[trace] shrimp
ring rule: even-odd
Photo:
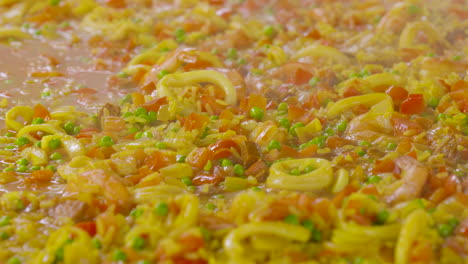
[[[416,198],[420,195],[424,185],[427,181],[429,172],[427,168],[422,164],[420,162],[409,156],[404,156],[396,159],[395,162],[397,166],[401,168],[402,172],[401,176],[401,180],[396,183],[400,186],[386,197],[386,201],[393,204]]]

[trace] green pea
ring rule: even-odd
[[[261,188],[257,187],[252,187],[251,189],[254,191],[261,191]]]
[[[176,162],[180,163],[184,163],[186,159],[186,155],[177,155],[176,158]]]
[[[19,172],[23,173],[28,171],[28,167],[23,165],[19,165],[21,166],[17,166],[16,171]]]
[[[57,152],[56,152],[52,154],[51,153],[50,158],[53,160],[59,160],[63,158],[62,154],[61,154]]]
[[[142,208],[136,208],[134,209],[130,212],[130,216],[134,218],[134,219],[138,218],[143,215],[144,211]]]
[[[207,209],[212,211],[213,210],[217,209],[216,208],[216,205],[212,203],[208,203],[206,206]]]
[[[179,28],[180,29],[176,29],[175,34],[175,40],[179,43],[180,43],[184,42],[186,37],[186,33],[183,29]]]
[[[272,38],[275,34],[276,32],[273,26],[268,26],[266,27],[265,27],[263,31],[265,35],[269,38]]]
[[[228,159],[224,159],[221,161],[221,165],[224,167],[229,167],[233,165],[231,161]]]
[[[147,110],[146,109],[142,107],[138,107],[135,111],[135,114],[136,116],[145,115],[147,114]]]
[[[289,107],[287,103],[285,102],[283,102],[279,104],[277,108],[278,110],[278,114],[284,115],[285,113],[286,115]]]
[[[302,226],[303,226],[311,231],[313,231],[315,229],[315,225],[314,224],[311,220],[307,219],[302,222]]]
[[[4,169],[3,168],[3,172],[7,172],[14,171],[16,170],[12,167],[8,167]]]
[[[149,111],[147,115],[148,117],[149,122],[153,122],[157,120],[157,112],[153,111]]]
[[[190,177],[184,177],[182,178],[181,179],[182,183],[186,185],[186,186],[190,186],[192,185],[192,181]]]
[[[5,240],[9,238],[10,236],[7,232],[1,231],[0,234],[0,238],[1,240]]]
[[[381,177],[380,177],[376,175],[371,175],[370,177],[369,175],[367,182],[371,184],[375,183],[379,183],[377,182],[381,181]]]
[[[272,140],[269,144],[268,146],[268,150],[272,150],[275,149],[280,150],[281,148],[281,144],[280,142],[276,140]]]
[[[311,240],[314,242],[321,242],[322,240],[322,232],[320,230],[316,229],[315,228],[312,232],[311,236]]]
[[[125,261],[127,260],[127,256],[125,252],[119,249],[115,251],[114,251],[112,255],[112,260],[115,261]]]
[[[97,238],[93,238],[91,241],[93,247],[97,249],[103,248],[102,247],[102,245],[99,239]]]
[[[10,224],[11,220],[12,219],[8,216],[2,216],[0,219],[0,227],[6,226]]]
[[[167,144],[164,142],[157,142],[155,146],[160,149],[165,149],[167,148]]]
[[[50,140],[48,146],[49,144],[49,148],[53,150],[58,149],[61,145],[61,140],[57,138],[54,138]]]
[[[51,165],[48,165],[46,168],[46,169],[51,170],[55,172],[57,170],[55,166]]]
[[[289,174],[297,176],[301,174],[299,169],[297,168],[293,168],[295,169],[291,169]]]
[[[167,203],[162,202],[158,204],[157,204],[154,211],[157,215],[162,216],[166,216],[169,212],[169,207]]]
[[[142,250],[144,247],[146,243],[145,239],[139,236],[138,236],[134,238],[132,242],[132,248],[134,248],[136,250]]]
[[[387,210],[384,210],[380,211],[377,215],[376,224],[381,225],[385,224],[390,215],[390,214]]]
[[[142,137],[151,138],[153,137],[153,133],[150,131],[145,131],[144,133],[143,131]]]
[[[20,137],[15,140],[15,145],[19,146],[20,147],[24,146],[25,145],[30,143],[29,139],[25,137]]]
[[[309,81],[309,85],[314,86],[316,86],[320,81],[321,80],[317,77],[312,77]]]
[[[279,120],[279,124],[280,126],[285,128],[288,129],[290,128],[291,124],[289,120],[285,118],[283,118]]]
[[[114,145],[114,143],[113,139],[109,136],[105,136],[101,138],[99,142],[99,146],[102,147],[110,147]]]
[[[439,224],[437,228],[439,235],[445,238],[446,237],[450,236],[453,232],[454,229],[448,224]]]
[[[58,6],[60,4],[60,0],[49,0],[50,5],[53,6]]]
[[[139,132],[135,134],[134,137],[135,139],[139,139],[143,136],[143,132]]]
[[[158,79],[161,79],[166,75],[170,73],[168,70],[164,69],[162,70],[158,73]]]
[[[294,214],[289,214],[291,215],[286,216],[283,221],[287,223],[295,225],[299,225],[300,223],[298,216]]]
[[[234,59],[237,58],[237,50],[233,48],[230,48],[227,53],[227,57],[230,59]]]
[[[304,127],[305,126],[302,122],[298,122],[296,123],[292,126],[290,127],[289,132],[292,136],[297,136],[297,134],[296,129],[300,127]]]
[[[11,257],[7,262],[6,264],[20,264],[22,263],[20,259],[17,257]]]
[[[387,149],[392,150],[396,149],[398,145],[395,143],[391,142],[387,144]]]
[[[258,107],[255,106],[250,109],[250,117],[251,117],[258,120],[262,120],[264,115],[264,110],[259,107]]]
[[[38,117],[38,118],[33,119],[32,124],[43,124],[45,122],[43,118]]]
[[[63,127],[65,131],[69,134],[75,134],[75,126],[72,122],[69,122],[65,123]]]
[[[339,132],[343,132],[342,133],[346,131],[347,125],[347,121],[344,120],[339,123],[338,124],[336,128]]]
[[[430,107],[435,108],[439,105],[439,99],[438,99],[434,97],[433,97],[429,100],[428,104]]]
[[[243,176],[245,172],[245,170],[243,166],[239,164],[235,164],[234,167],[234,171],[235,175],[239,176]]]
[[[309,173],[315,170],[316,169],[312,166],[310,165],[305,167],[303,172],[304,174]]]
[[[16,163],[16,164],[25,166],[29,164],[29,161],[27,159],[23,158],[21,159],[19,159]]]
[[[358,155],[362,157],[366,155],[367,153],[367,152],[363,150],[360,150],[356,152]]]

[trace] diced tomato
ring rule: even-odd
[[[217,159],[226,158],[232,155],[232,148],[236,150],[238,154],[241,151],[239,146],[234,140],[230,139],[225,139],[227,140],[221,140],[215,143],[210,145],[208,148],[210,151],[213,159]]]
[[[314,144],[311,145],[306,147],[302,149],[298,152],[298,156],[301,158],[305,158],[310,157],[315,154],[318,148],[318,146]]]
[[[361,94],[356,87],[352,86],[348,86],[350,87],[347,87],[343,94],[343,97],[347,97],[356,96]]]
[[[410,251],[409,260],[408,258],[409,263],[431,263],[433,259],[433,250],[434,252],[431,242],[428,240],[418,240],[418,241],[414,243]]]
[[[395,130],[396,134],[401,136],[405,134],[406,131],[410,130],[414,130],[416,132],[414,133],[419,133],[423,131],[423,129],[419,124],[412,121],[406,118],[397,116],[398,115],[394,115],[391,119],[391,122]]]
[[[93,94],[97,93],[97,90],[91,88],[83,87],[85,88],[81,88],[74,90],[72,90],[71,93],[84,94]]]
[[[297,150],[289,146],[285,145],[284,144],[281,148],[280,152],[282,157],[294,157],[294,158],[298,157],[299,153]]]
[[[156,171],[171,164],[175,163],[175,158],[172,156],[165,155],[158,151],[156,151],[144,159],[144,164],[148,166],[151,170]]]
[[[384,92],[386,93],[392,97],[393,101],[396,105],[400,105],[408,96],[408,92],[403,87],[397,86],[391,86]]]
[[[380,194],[378,190],[374,184],[369,184],[365,186],[361,189],[361,191],[363,194],[374,195],[378,195]]]
[[[51,119],[50,118],[50,113],[46,107],[41,104],[37,104],[34,106],[33,113],[33,117],[36,118],[42,118],[45,120]]]
[[[107,6],[115,8],[125,8],[126,6],[126,1],[124,0],[106,0],[106,2],[105,2]]]
[[[327,138],[326,143],[328,147],[332,149],[336,149],[342,147],[346,145],[352,145],[353,143],[353,141],[343,138],[336,136],[331,136]]]
[[[193,185],[198,186],[206,184],[211,184],[216,185],[222,182],[224,179],[221,174],[217,174],[204,171],[202,171],[192,179],[192,181]]]
[[[304,109],[300,107],[292,105],[291,104],[288,108],[288,118],[292,120],[296,120],[301,119],[305,114],[306,116],[307,111]]]
[[[51,180],[54,174],[55,173],[51,170],[47,169],[42,169],[44,170],[39,170],[33,171],[29,177],[25,178],[24,182],[27,184],[38,183],[43,182],[47,182]]]
[[[253,93],[252,92],[249,96],[247,103],[247,107],[246,112],[250,111],[251,108],[255,106],[260,108],[265,111],[267,103],[267,99],[264,97],[260,95]]]
[[[343,200],[348,196],[353,193],[359,190],[359,188],[353,185],[349,184],[350,185],[345,186],[345,188],[335,195],[335,196],[332,201],[335,207],[337,208],[341,208]]]
[[[92,237],[94,237],[97,231],[96,227],[96,223],[94,221],[90,221],[88,222],[81,222],[76,224],[75,226],[79,228],[84,230],[85,231]]]
[[[189,234],[183,233],[178,239],[179,244],[182,246],[182,250],[185,254],[186,253],[194,252],[205,246],[204,240],[202,237],[193,235],[194,234]]]
[[[290,204],[285,200],[277,200],[272,202],[262,217],[263,220],[274,221],[280,221],[290,214],[290,212],[289,208]]]
[[[234,115],[231,109],[226,109],[222,111],[219,117],[219,119],[223,119],[232,120],[234,117]]]
[[[394,172],[395,168],[395,164],[391,159],[387,158],[388,159],[377,160],[376,159],[375,164],[372,170],[372,172],[377,174],[379,173]]]
[[[158,98],[145,103],[140,106],[144,108],[148,111],[153,111],[157,112],[160,108],[162,106],[168,104],[168,101],[166,97],[160,97],[162,98]]]
[[[313,205],[313,209],[317,214],[321,216],[324,221],[327,221],[331,219],[331,211],[333,207],[333,204],[329,199],[325,198],[318,198],[314,200]]]
[[[183,121],[183,126],[187,131],[191,131],[195,129],[201,130],[209,121],[211,119],[206,115],[204,115],[193,112]]]
[[[193,167],[195,167],[199,169],[202,169],[211,157],[211,151],[207,148],[203,147],[205,148],[195,148],[186,158],[186,162]]]
[[[172,263],[175,264],[206,264],[209,263],[205,260],[201,259],[187,259],[183,257],[177,256],[173,258],[172,259]]]
[[[401,113],[410,115],[422,113],[425,109],[426,105],[425,104],[424,99],[422,94],[410,94],[402,103],[400,109]]]
[[[302,69],[303,68],[299,68],[296,70],[295,77],[292,81],[293,84],[298,85],[302,85],[308,83],[309,81],[313,76],[310,72],[307,71]]]
[[[254,163],[245,170],[245,175],[252,176],[258,178],[266,175],[268,172],[269,167],[267,166],[263,160],[258,160],[258,161]]]

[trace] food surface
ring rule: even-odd
[[[0,0],[0,263],[61,263],[268,264],[468,263],[468,1],[305,0]]]

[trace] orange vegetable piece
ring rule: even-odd
[[[187,163],[193,167],[200,169],[202,169],[211,157],[211,152],[208,148],[204,147],[202,148],[195,148],[186,158],[186,163]]]
[[[401,113],[410,115],[422,113],[425,109],[426,105],[425,104],[424,99],[422,94],[410,94],[407,99],[404,100],[401,104],[401,105],[400,109]]]
[[[153,111],[157,112],[160,108],[163,105],[168,104],[167,98],[165,97],[160,97],[162,98],[158,98],[145,103],[140,106],[144,108],[148,111]]]
[[[386,93],[392,97],[393,101],[396,105],[400,105],[408,96],[408,92],[403,87],[397,86],[391,86],[384,92]]]
[[[33,109],[33,117],[36,118],[42,118],[45,120],[46,120],[50,119],[50,113],[46,107],[44,105],[40,104],[36,104]]]
[[[51,170],[47,169],[42,169],[44,170],[39,170],[33,171],[29,177],[27,178],[25,178],[24,182],[29,184],[45,182],[49,182],[52,178],[54,174],[55,173]]]
[[[93,238],[97,231],[96,224],[94,221],[90,221],[86,222],[81,222],[74,225],[79,228],[84,230],[85,231]]]
[[[204,115],[193,112],[185,119],[183,123],[183,127],[188,131],[191,131],[195,129],[199,129],[200,130],[202,128],[209,122],[210,118],[206,115]]]
[[[184,253],[188,253],[197,251],[199,249],[204,247],[205,245],[204,241],[202,237],[191,234],[183,233],[178,239],[179,244],[182,245],[182,250]]]
[[[156,151],[152,153],[152,154],[145,158],[144,163],[146,165],[153,171],[156,171],[171,164],[175,163],[175,159],[173,156],[169,156],[165,155],[162,152]]]

